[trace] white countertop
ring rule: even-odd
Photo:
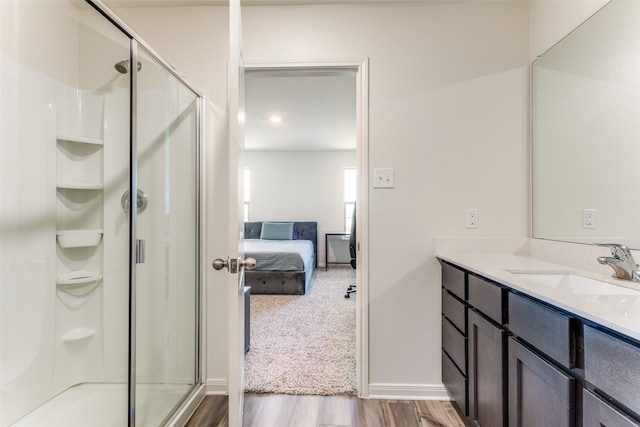
[[[640,283],[630,282],[547,262],[524,256],[499,254],[442,254],[437,257],[466,269],[543,301],[637,340],[640,341]],[[590,295],[570,293],[560,288],[555,288],[540,284],[508,271],[549,273],[553,272],[570,273],[606,282],[611,286],[621,286],[637,291],[621,295],[615,295],[616,288],[612,288],[614,294],[596,294]]]

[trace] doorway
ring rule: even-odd
[[[320,163],[333,165],[324,168],[333,178],[322,178],[327,187],[336,188],[336,178],[339,182],[340,194],[325,202],[309,199],[308,204],[319,204],[305,211],[304,203],[295,204],[296,197],[287,198],[286,191],[279,192],[280,202],[289,206],[287,218],[272,209],[259,208],[260,200],[255,197],[256,191],[250,191],[251,197],[245,201],[246,220],[308,220],[310,215],[323,217],[318,220],[318,268],[315,273],[325,272],[325,235],[340,231],[348,234],[348,223],[352,210],[346,215],[346,201],[342,199],[344,173],[336,171],[355,168],[357,177],[358,271],[352,273],[358,288],[357,298],[351,300],[355,310],[355,371],[357,395],[368,396],[367,359],[366,349],[367,309],[367,190],[368,186],[367,99],[367,60],[332,61],[297,61],[246,63],[246,113],[247,117],[245,139],[246,149],[245,158],[255,165],[252,150],[260,150],[263,158],[279,159],[268,167],[277,171],[288,162],[298,168],[306,168],[312,178],[314,175],[309,159],[316,159]],[[272,114],[262,114],[254,120],[251,115],[256,113],[252,107],[252,79],[269,80],[276,83],[269,90],[258,84],[262,104],[287,92],[303,92],[311,81],[318,97],[298,97],[297,103],[291,108],[298,113],[305,109],[310,113],[299,123],[291,123],[287,117],[275,115],[287,113],[274,110]],[[333,104],[334,108],[328,108],[326,103],[332,91],[340,92],[340,85],[351,93],[352,101],[351,114],[343,104]],[[335,126],[326,125],[318,130],[310,132],[310,116],[323,117]],[[272,138],[265,137],[269,132],[255,131],[263,136],[257,139],[253,133],[253,125],[256,121],[264,129],[269,126],[276,129],[271,131]],[[260,180],[260,172],[249,167],[249,181]],[[348,281],[339,295],[343,300]],[[336,261],[333,251],[329,251],[332,262]],[[297,129],[298,135],[286,132]],[[347,264],[337,268],[351,268]],[[336,271],[336,266],[331,266],[330,270]]]

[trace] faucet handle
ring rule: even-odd
[[[625,244],[613,243],[595,243],[596,246],[609,247],[611,251],[611,253],[615,258],[623,260],[636,265],[635,261],[631,252],[629,248]]]

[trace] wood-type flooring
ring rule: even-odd
[[[245,394],[243,427],[465,427],[451,403],[446,401],[420,401],[361,399],[350,396],[313,396],[258,394]],[[206,396],[185,427],[227,427],[228,400],[226,396]]]

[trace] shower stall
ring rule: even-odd
[[[199,161],[202,97],[99,2],[75,0],[1,0],[0,13],[0,426],[156,426],[172,423],[180,409],[202,391],[199,355],[200,318]]]

